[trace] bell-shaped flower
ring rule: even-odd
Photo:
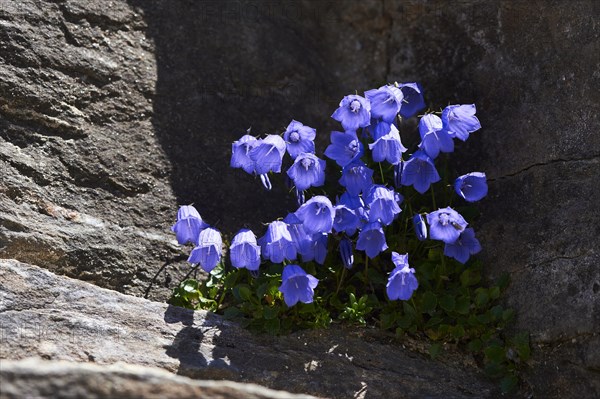
[[[387,122],[393,122],[400,111],[404,96],[401,90],[394,86],[385,85],[377,89],[373,89],[365,92],[365,97],[370,101],[371,107],[371,117],[374,119],[380,119]]]
[[[287,224],[288,230],[291,234],[292,240],[297,252],[301,254],[309,252],[312,239],[312,235],[307,234],[304,229],[301,219],[300,221],[294,213],[289,213],[282,221]]]
[[[294,160],[300,153],[314,153],[315,148],[314,140],[316,136],[316,129],[304,125],[300,122],[292,120],[284,132],[283,139],[287,145],[287,151]]]
[[[422,215],[420,214],[415,214],[412,219],[414,230],[418,240],[423,241],[427,238],[427,226],[425,221]]]
[[[315,196],[302,205],[295,213],[298,219],[302,221],[306,233],[311,235],[318,233],[328,233],[332,230],[335,213],[330,200],[324,196]]]
[[[423,97],[421,85],[418,83],[404,83],[398,85],[404,97],[402,106],[400,110],[400,115],[404,118],[409,118],[415,115],[420,111],[424,109],[426,105]]]
[[[330,136],[331,144],[325,149],[325,155],[336,162],[339,166],[344,167],[362,156],[363,152],[363,147],[354,132],[350,132],[342,133],[344,132],[333,131]]]
[[[197,244],[199,235],[202,230],[209,226],[205,223],[204,223],[198,211],[191,205],[184,205],[179,208],[177,217],[177,221],[171,228],[172,231],[176,233],[176,237],[179,244],[183,245],[189,242]]]
[[[356,210],[365,207],[365,203],[361,197],[357,195],[352,195],[348,192],[344,192],[337,200],[337,204],[344,205],[352,210]]]
[[[214,228],[208,227],[200,232],[197,246],[192,251],[187,261],[194,264],[200,263],[202,269],[208,272],[212,271],[221,259],[222,249],[222,240],[220,232]]]
[[[405,162],[403,164],[401,175],[401,184],[405,186],[413,186],[415,190],[422,194],[428,190],[431,184],[440,181],[440,177],[430,157],[422,151],[417,151]]]
[[[266,234],[258,240],[258,244],[260,245],[263,258],[268,259],[273,263],[282,263],[284,259],[293,260],[297,258],[297,252],[290,233],[287,224],[281,221],[275,221],[269,224]]]
[[[426,114],[420,119],[419,126],[419,130],[421,138],[421,142],[419,146],[430,157],[434,159],[438,156],[440,151],[448,153],[454,151],[454,144],[453,140],[449,135],[447,131],[443,130],[443,124],[441,119],[437,116],[433,114]]]
[[[252,231],[247,229],[241,229],[236,235],[233,240],[230,247],[230,257],[232,265],[237,268],[246,268],[249,270],[258,270],[261,260],[261,248],[257,244],[256,237]]]
[[[353,251],[352,244],[351,240],[347,238],[343,238],[340,242],[339,249],[341,258],[344,265],[347,269],[351,269],[353,265],[354,261]]]
[[[392,260],[396,266],[390,274],[386,286],[386,290],[389,300],[406,300],[410,299],[413,293],[418,287],[418,282],[414,274],[415,270],[408,265],[408,254],[404,255],[400,255],[394,251],[392,254]]]
[[[430,213],[427,216],[427,222],[430,227],[430,239],[440,240],[446,243],[452,243],[457,240],[468,224],[461,215],[450,207],[446,207]]]
[[[472,172],[457,178],[454,184],[454,188],[458,195],[469,202],[474,202],[483,198],[487,195],[488,189],[485,172]]]
[[[323,265],[324,264],[327,253],[328,235],[325,233],[318,233],[311,236],[309,241],[305,244],[302,253],[301,251],[302,260],[305,262],[314,261],[319,264]]]
[[[361,160],[356,160],[342,169],[342,176],[339,180],[340,185],[342,185],[350,195],[358,196],[362,192],[367,192],[373,183],[373,169],[368,168]]]
[[[475,254],[481,251],[481,246],[475,235],[473,228],[466,228],[455,242],[451,243],[446,243],[444,249],[444,255],[451,257],[463,264],[467,262],[471,255]]]
[[[374,141],[375,141],[382,137],[386,135],[391,131],[391,127],[394,123],[382,121],[381,120],[376,122],[372,119],[371,124],[368,128],[369,133]]]
[[[381,185],[373,185],[366,199],[369,209],[369,222],[374,222],[378,221],[385,225],[389,225],[401,211],[399,204],[403,199],[403,197],[392,189],[389,189]]]
[[[254,167],[255,171],[258,175],[262,175],[271,172],[279,173],[281,171],[282,159],[286,149],[286,145],[283,139],[277,135],[268,135],[265,139],[259,140],[249,152],[249,156],[254,163]]]
[[[344,205],[339,204],[334,207],[335,211],[335,216],[333,226],[334,231],[339,232],[345,232],[348,236],[352,236],[361,225],[361,221],[359,217],[355,211]]]
[[[442,113],[442,118],[444,129],[452,138],[456,137],[463,141],[466,141],[471,133],[481,128],[481,124],[475,114],[477,109],[473,103],[468,105],[451,105],[445,108]]]
[[[407,150],[403,145],[400,138],[398,129],[392,123],[390,126],[390,131],[386,134],[377,139],[374,143],[369,144],[369,147],[372,151],[372,157],[374,162],[381,162],[385,160],[392,164],[398,164],[402,159],[402,153]]]
[[[371,116],[370,113],[370,104],[368,100],[361,96],[357,95],[348,95],[343,98],[339,105],[339,108],[330,116],[335,120],[341,123],[344,130],[349,131],[347,130],[355,131],[360,127],[365,127],[369,125]]]
[[[365,225],[359,234],[356,246],[356,249],[365,251],[369,258],[373,258],[388,248],[385,237],[385,234],[380,223],[378,221]]]
[[[254,137],[250,135],[244,135],[238,140],[232,143],[232,156],[230,166],[234,168],[242,168],[246,172],[250,174],[254,173],[255,165],[254,161],[250,158],[249,154],[252,149],[256,146],[259,141]]]
[[[312,153],[301,153],[296,158],[293,164],[287,172],[288,176],[292,179],[297,189],[301,191],[305,190],[312,186],[317,187],[323,185],[325,181],[325,168],[326,162],[320,159]]]
[[[306,273],[299,265],[288,265],[284,267],[282,275],[282,283],[278,290],[283,294],[285,303],[289,307],[293,306],[298,302],[309,303],[313,303],[314,290],[318,284],[318,280],[313,276]]]

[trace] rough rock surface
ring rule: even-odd
[[[126,295],[65,277],[57,276],[43,269],[14,261],[0,261],[0,324],[2,328],[2,344],[0,348],[0,359],[21,359],[32,357],[45,359],[110,364],[117,362],[157,367],[198,379],[221,379],[258,383],[272,388],[332,398],[387,398],[396,392],[408,397],[452,398],[495,397],[497,387],[485,379],[473,365],[461,364],[449,358],[444,362],[433,361],[426,355],[403,348],[403,344],[367,331],[353,331],[334,328],[323,331],[309,331],[285,337],[256,336],[210,313],[189,310]]]
[[[43,361],[31,358],[19,361],[2,361],[0,368],[0,379],[1,385],[0,398],[10,399],[31,398],[115,398],[124,399],[148,398],[259,399],[316,399],[312,396],[272,390],[252,384],[245,384],[226,381],[192,380],[188,378],[174,375],[161,369],[126,364],[100,365],[89,363],[78,363],[62,361]]]
[[[393,81],[421,81],[432,109],[451,103],[476,103],[484,129],[456,150],[467,159],[457,164],[460,172],[485,171],[490,178],[490,194],[483,202],[482,218],[475,223],[492,279],[506,270],[513,277],[506,301],[518,311],[517,329],[531,331],[538,363],[529,376],[535,394],[542,397],[598,395],[600,306],[600,215],[598,211],[600,153],[600,73],[599,2],[594,0],[480,1],[293,1],[271,2],[139,0],[86,0],[0,0],[0,258],[14,258],[125,293],[142,295],[161,266],[170,263],[149,292],[154,299],[165,299],[171,286],[187,271],[169,231],[177,204],[195,203],[207,220],[230,234],[247,222],[253,227],[283,215],[291,206],[280,181],[268,196],[250,176],[227,167],[230,142],[252,125],[254,133],[280,132],[292,117],[318,128],[318,149],[324,150],[329,128],[336,126],[327,117],[343,95]]]

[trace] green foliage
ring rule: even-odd
[[[353,269],[345,269],[337,253],[340,237],[330,234],[328,255],[324,265],[318,265],[313,262],[301,263],[304,270],[319,280],[312,304],[299,303],[291,309],[286,305],[279,290],[284,265],[268,263],[261,265],[260,273],[253,274],[245,269],[235,269],[227,264],[227,259],[217,266],[203,283],[188,279],[182,282],[174,291],[170,303],[192,309],[203,309],[223,314],[226,318],[236,320],[253,331],[271,334],[284,334],[301,329],[326,327],[335,320],[362,326],[373,325],[401,336],[408,334],[430,340],[429,355],[433,358],[443,356],[445,346],[449,345],[470,351],[492,379],[496,379],[504,392],[512,392],[519,384],[518,374],[530,357],[529,339],[527,333],[509,337],[504,329],[513,319],[515,311],[504,307],[500,299],[509,282],[508,275],[504,275],[494,282],[483,281],[481,261],[472,258],[465,265],[443,255],[443,243],[430,240],[418,242],[410,219],[416,212],[427,213],[437,208],[429,198],[418,195],[411,187],[402,187],[402,212],[394,223],[386,228],[387,245],[396,252],[409,254],[409,264],[414,268],[419,286],[409,301],[389,301],[386,295],[387,276],[394,267],[387,252],[373,259],[367,259],[364,253],[356,251]],[[455,199],[446,172],[441,169],[442,181],[434,186],[437,204],[451,204]],[[454,207],[470,222],[478,215],[476,208],[469,206]],[[392,173],[391,167],[380,171],[385,175]]]

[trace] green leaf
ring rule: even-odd
[[[496,286],[495,286],[489,289],[489,295],[491,299],[498,299],[500,295],[500,287]]]
[[[433,318],[429,319],[425,325],[425,328],[430,328],[435,326],[439,324],[443,321],[442,318],[438,317],[431,317]]]
[[[441,343],[433,343],[429,348],[429,353],[432,359],[434,359],[438,357],[441,353],[443,349]]]
[[[501,389],[504,394],[512,393],[515,389],[516,388],[518,383],[518,379],[516,376],[512,375],[507,375],[509,376],[506,376],[501,380],[500,385]]]
[[[489,361],[493,363],[502,363],[505,359],[505,348],[498,345],[491,345],[484,349],[484,352],[485,356],[488,360]]]
[[[280,309],[279,306],[270,307],[266,306],[263,309],[263,315],[264,319],[269,320],[276,318],[279,314]]]
[[[510,277],[509,273],[503,273],[498,280],[498,286],[501,290],[505,290],[508,286],[510,282]]]
[[[475,352],[479,352],[481,350],[482,346],[482,341],[479,339],[474,339],[467,344],[467,348],[471,351]]]
[[[469,298],[463,297],[459,297],[457,301],[456,302],[455,310],[460,314],[468,314],[470,309],[470,305],[471,305]]]
[[[276,335],[279,333],[280,329],[280,322],[279,318],[275,318],[273,319],[267,320],[264,325],[264,328],[266,332],[272,335]]]
[[[475,270],[467,269],[461,274],[460,278],[461,284],[465,287],[471,286],[475,285],[479,283],[481,279],[481,275],[479,271]]]
[[[478,307],[483,307],[489,300],[488,290],[484,288],[479,288],[476,290],[475,303]]]
[[[456,305],[454,296],[447,295],[443,297],[442,297],[439,302],[440,307],[448,312],[450,312],[454,310]]]
[[[461,325],[457,325],[452,328],[452,335],[455,339],[459,339],[463,337],[465,335],[465,331],[463,326]]]
[[[431,314],[434,312],[437,305],[437,298],[434,293],[430,292],[432,291],[429,291],[425,292],[422,298],[422,308],[423,312]]]
[[[512,309],[507,309],[503,311],[502,318],[505,321],[510,321],[514,317],[515,311]]]
[[[525,332],[517,334],[513,337],[511,341],[515,348],[521,360],[526,361],[530,358],[531,351],[529,343],[529,334]]]
[[[252,296],[252,294],[250,288],[246,285],[238,285],[238,286],[234,288],[234,292],[237,290],[240,299],[244,300],[245,301],[249,301]]]

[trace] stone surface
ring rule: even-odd
[[[46,398],[58,397],[67,398],[167,398],[246,399],[314,399],[314,396],[292,394],[285,392],[272,390],[252,384],[245,384],[226,381],[209,381],[193,380],[154,368],[124,364],[100,365],[89,363],[78,363],[62,361],[42,361],[30,357],[29,359],[18,361],[3,360],[0,364],[0,379],[1,385],[0,398],[13,398],[17,399],[25,397]]]
[[[135,365],[157,367],[198,379],[224,379],[243,382],[254,382],[271,388],[332,398],[386,398],[395,392],[410,397],[452,398],[495,397],[497,388],[483,377],[474,365],[462,364],[466,359],[450,355],[441,361],[433,361],[425,354],[404,348],[410,341],[395,341],[374,331],[333,328],[322,331],[307,331],[284,337],[256,336],[210,313],[188,310],[121,294],[65,277],[57,276],[43,269],[14,261],[0,261],[0,324],[2,328],[2,344],[0,348],[0,359],[17,360],[32,357],[49,360],[59,360],[105,364],[124,362]]]
[[[161,266],[168,264],[150,290],[151,298],[165,300],[171,287],[188,269],[169,231],[177,204],[195,203],[205,218],[226,233],[234,233],[244,222],[256,228],[293,208],[280,181],[268,196],[251,176],[228,168],[229,144],[251,125],[255,134],[281,132],[292,117],[318,128],[317,150],[324,150],[329,129],[337,126],[327,117],[343,95],[393,81],[422,81],[432,110],[450,103],[476,103],[483,129],[457,148],[458,172],[485,171],[490,179],[490,194],[482,203],[482,216],[474,225],[483,244],[489,278],[508,271],[513,279],[505,300],[518,311],[516,330],[531,331],[537,364],[529,377],[536,396],[593,396],[598,373],[597,334],[600,326],[599,197],[600,122],[599,2],[593,0],[395,1],[391,0],[246,2],[230,1],[114,0],[109,8],[100,0],[0,0],[0,257],[26,261],[66,275],[131,294],[142,295]],[[403,129],[403,141],[413,142],[415,133]]]

